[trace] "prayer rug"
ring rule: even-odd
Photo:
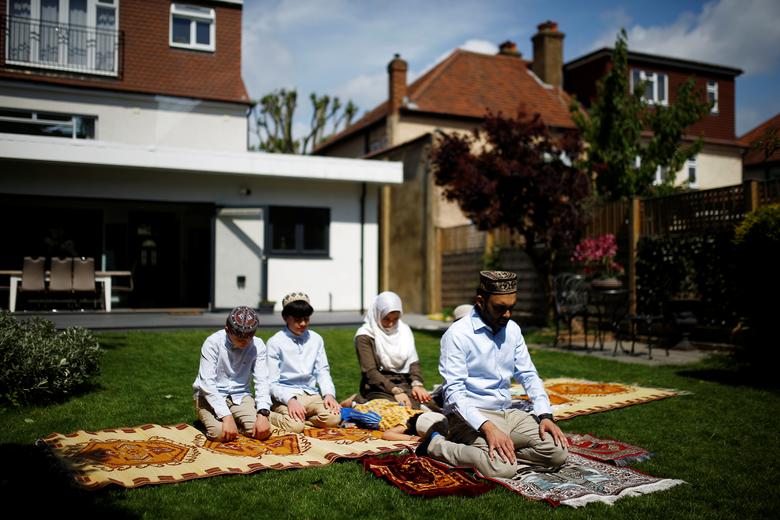
[[[619,466],[626,466],[636,462],[640,462],[651,458],[653,454],[639,447],[611,439],[599,439],[588,434],[568,433],[565,434],[569,443],[569,452],[602,462]]]
[[[209,441],[202,432],[187,424],[168,426],[150,424],[132,428],[108,429],[95,432],[83,431],[65,435],[54,433],[41,440],[72,475],[78,484],[90,490],[113,484],[129,488],[150,484],[168,483],[223,474],[246,474],[266,469],[287,469],[326,465],[338,458],[360,458],[366,456],[399,451],[413,447],[415,443],[383,440],[377,436],[377,432],[351,428],[306,429],[304,434],[293,434],[277,428],[269,439],[262,441],[240,436],[235,441],[224,443]]]
[[[362,460],[365,469],[386,480],[408,494],[421,496],[429,498],[433,497],[454,495],[459,496],[478,496],[492,489],[494,484],[478,480],[462,470],[450,467],[427,457],[421,457],[411,454],[397,456],[371,457]]]
[[[556,420],[562,420],[581,415],[591,414],[680,395],[683,393],[675,390],[647,387],[618,383],[607,383],[565,378],[544,380],[544,386],[550,398]],[[513,400],[513,407],[527,410],[531,408],[528,398],[522,385],[514,383],[510,389]]]
[[[600,502],[610,504],[621,498],[646,494],[671,488],[685,482],[681,480],[653,477],[628,468],[611,465],[570,453],[567,461],[558,471],[549,473],[520,470],[513,479],[495,478],[489,479],[529,499],[545,501],[554,506],[563,505],[574,507],[580,507],[592,502]]]

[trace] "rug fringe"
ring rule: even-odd
[[[687,482],[677,479],[664,479],[656,482],[624,490],[618,495],[606,496],[593,494],[561,501],[560,504],[576,508],[581,507],[594,502],[600,502],[609,505],[613,505],[615,501],[625,497],[637,496],[665,490]]]

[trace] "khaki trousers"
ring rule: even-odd
[[[494,451],[494,460],[489,459],[487,441],[482,433],[476,431],[457,413],[448,414],[449,432],[446,440],[440,436],[433,439],[428,448],[428,453],[434,458],[455,466],[465,466],[474,468],[487,477],[512,478],[519,468],[529,467],[535,470],[549,471],[558,469],[566,460],[568,453],[566,449],[555,445],[550,434],[546,433],[544,441],[539,437],[539,425],[531,414],[515,409],[499,411],[479,409],[483,415],[511,438],[515,447],[517,459],[516,463],[504,462]]]
[[[252,436],[256,418],[255,400],[250,396],[245,396],[239,404],[234,403],[230,397],[226,398],[226,403],[237,425],[239,432],[248,436]],[[195,401],[195,405],[198,418],[203,423],[206,428],[206,435],[211,440],[216,440],[220,438],[222,434],[222,424],[221,420],[217,418],[214,411],[205,398],[199,395]]]
[[[277,401],[273,402],[272,409],[273,413],[270,418],[271,423],[275,426],[294,433],[302,433],[305,426],[312,426],[322,428],[338,426],[341,421],[341,416],[339,412],[333,412],[325,407],[322,396],[317,394],[313,395],[300,394],[295,397],[304,408],[306,416],[306,421],[300,421],[291,417],[287,406]]]

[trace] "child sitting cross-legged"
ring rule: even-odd
[[[275,413],[271,418],[271,422],[276,426],[295,433],[301,433],[305,426],[326,427],[337,426],[341,420],[340,406],[335,397],[335,388],[331,379],[329,366],[322,337],[308,328],[313,310],[308,296],[300,291],[284,296],[282,316],[287,326],[267,341],[269,379],[271,384],[272,408]]]

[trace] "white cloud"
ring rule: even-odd
[[[721,0],[704,4],[699,13],[682,13],[673,23],[663,26],[650,26],[634,25],[627,29],[629,49],[654,54],[676,57],[741,68],[748,75],[767,73],[777,66],[780,56],[780,3],[776,0]],[[618,27],[613,27],[610,32],[597,39],[593,47],[613,46]]]
[[[460,49],[483,54],[493,55],[498,52],[498,47],[495,42],[479,39],[469,39],[459,46]]]

